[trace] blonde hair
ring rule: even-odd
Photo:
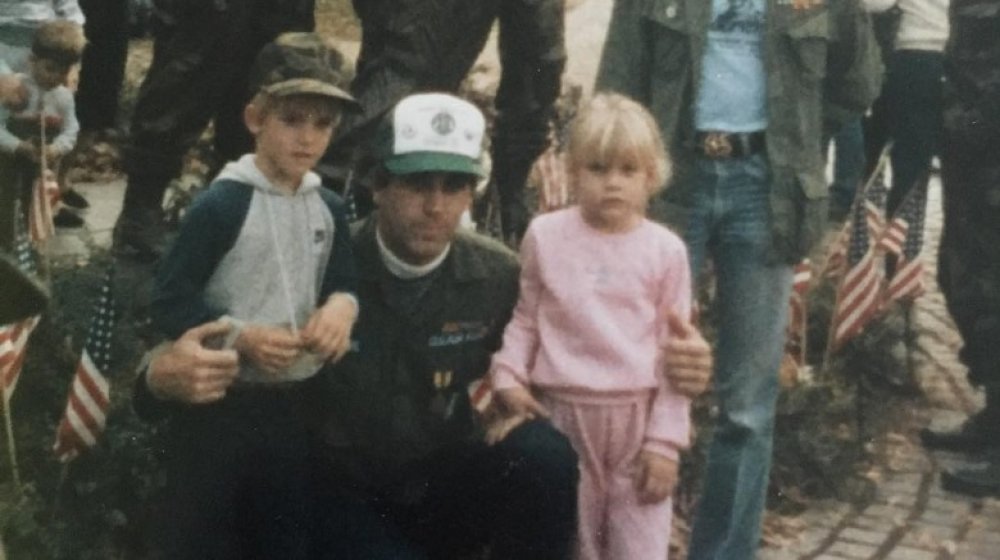
[[[650,194],[660,191],[670,178],[672,166],[667,154],[655,119],[642,105],[623,95],[615,93],[599,93],[590,99],[579,111],[574,119],[569,136],[567,153],[569,170],[576,169],[594,162],[608,164],[622,160],[633,161],[650,174]]]
[[[38,59],[49,60],[68,67],[79,62],[82,57],[86,42],[82,26],[76,23],[64,20],[54,20],[42,24],[35,32],[32,44],[32,54]]]

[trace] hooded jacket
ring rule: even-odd
[[[174,339],[190,328],[225,316],[238,326],[247,323],[303,327],[315,308],[335,292],[355,292],[356,275],[342,199],[322,187],[318,176],[309,171],[294,193],[277,188],[259,171],[251,153],[226,166],[209,188],[197,198],[185,215],[177,240],[161,264],[154,286],[152,313],[153,325]],[[280,376],[267,375],[246,364],[241,365],[240,380],[253,382],[297,380],[312,376],[319,366],[302,359]]]

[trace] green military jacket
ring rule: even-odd
[[[375,491],[394,495],[419,485],[421,459],[449,445],[481,438],[482,434],[469,404],[468,385],[486,374],[493,351],[497,350],[517,299],[519,267],[515,254],[501,244],[482,236],[460,231],[439,273],[410,317],[387,302],[385,287],[389,275],[382,262],[376,240],[374,217],[361,224],[354,236],[354,251],[359,273],[358,292],[361,311],[352,335],[352,349],[327,375],[331,393],[328,402],[329,419],[325,434],[339,482],[362,493]]]
[[[827,188],[825,179],[822,140],[825,107],[832,105],[860,114],[877,97],[880,81],[878,53],[866,16],[854,0],[825,0],[807,8],[794,7],[791,0],[768,0],[764,43],[768,124],[765,142],[772,175],[771,194],[773,257],[792,264],[802,258],[821,235],[825,219]],[[664,195],[666,210],[662,218],[683,230],[684,212],[692,186],[687,180],[693,160],[694,113],[712,4],[711,0],[616,0],[597,79],[596,89],[619,91],[647,105],[658,121],[675,166],[674,180]]]

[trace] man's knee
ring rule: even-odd
[[[578,457],[568,439],[547,421],[532,421],[524,424],[510,433],[500,445],[514,468],[520,471],[528,478],[547,488],[572,489],[574,496],[579,478]]]

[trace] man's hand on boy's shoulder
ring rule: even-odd
[[[271,373],[277,373],[290,367],[298,357],[303,347],[301,337],[286,327],[247,324],[241,330],[233,345],[239,354],[259,368]]]
[[[229,349],[213,349],[206,346],[207,341],[225,336],[232,327],[228,322],[216,321],[190,329],[178,339],[153,352],[146,374],[146,383],[151,393],[158,399],[194,404],[210,403],[222,399],[238,374],[239,362],[236,351]]]
[[[320,307],[315,311],[301,332],[303,346],[331,362],[339,361],[346,353],[350,346],[350,339],[353,326],[358,314],[358,306],[357,301],[354,297],[344,293],[335,293]]]

